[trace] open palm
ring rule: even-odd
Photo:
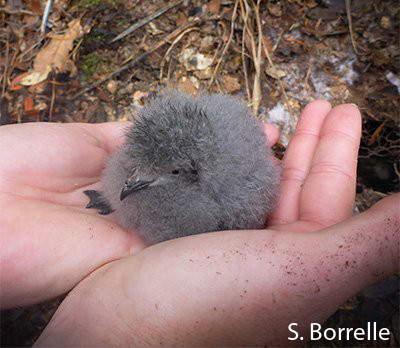
[[[307,339],[310,323],[322,323],[349,297],[365,287],[398,271],[399,195],[394,195],[383,200],[364,213],[352,217],[355,189],[356,163],[361,124],[360,112],[353,105],[344,105],[333,108],[326,102],[317,101],[308,105],[303,112],[283,162],[283,177],[278,205],[266,230],[221,231],[180,238],[151,246],[140,252],[102,266],[85,278],[69,293],[36,343],[37,346],[214,346],[274,346],[304,343],[303,338]],[[289,323],[299,323],[296,328],[302,337],[295,342],[290,340]],[[277,134],[267,128],[270,142]]]
[[[93,210],[84,209],[87,199],[82,193],[85,189],[98,188],[99,179],[106,160],[123,138],[124,124],[113,123],[97,125],[79,124],[41,124],[6,125],[0,129],[0,206],[2,283],[7,285],[2,292],[2,307],[34,303],[59,295],[69,290],[88,274],[102,265],[143,249],[147,245],[135,234],[127,233],[110,218],[100,216]],[[279,203],[271,221],[271,228],[276,230],[297,231],[311,231],[341,221],[351,215],[354,198],[356,158],[360,133],[360,116],[353,106],[342,106],[330,111],[330,103],[318,101],[309,105],[302,114],[294,137],[285,156],[285,166]],[[276,140],[278,135],[275,129],[267,126],[266,131],[271,146]]]
[[[284,167],[281,186],[281,193],[277,207],[270,221],[270,228],[281,230],[302,231],[312,231],[335,224],[352,216],[356,185],[357,157],[361,134],[361,116],[357,106],[349,104],[338,106],[332,109],[328,102],[316,101],[306,106],[298,122],[295,133],[291,140],[284,159]]]

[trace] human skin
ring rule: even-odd
[[[171,346],[285,346],[305,343],[288,341],[294,334],[288,331],[289,323],[298,323],[297,331],[307,340],[310,323],[322,323],[348,298],[367,286],[387,277],[398,270],[397,255],[399,220],[395,206],[399,197],[392,196],[365,213],[317,232],[261,231],[234,231],[197,235],[155,245],[137,254],[104,266],[82,281],[67,297],[37,342],[36,346],[119,346],[124,347]]]
[[[83,191],[89,189],[100,189],[100,177],[107,158],[123,140],[123,134],[128,123],[80,124],[29,123],[28,124],[0,126],[0,308],[8,308],[33,304],[54,298],[67,292],[92,271],[109,262],[140,251],[148,245],[137,234],[127,232],[110,218],[98,215],[94,209],[84,209],[88,201]],[[265,125],[270,145],[276,142],[279,134],[273,126]]]
[[[305,338],[309,322],[322,322],[348,297],[370,284],[396,272],[398,258],[399,196],[389,197],[364,214],[351,218],[355,190],[356,162],[360,133],[360,114],[355,106],[347,105],[331,109],[329,103],[317,101],[307,106],[301,117],[295,134],[285,156],[283,177],[280,200],[267,231],[230,231],[204,234],[161,243],[138,252],[146,246],[135,234],[128,234],[112,222],[82,209],[83,200],[79,194],[83,189],[95,187],[105,158],[115,146],[104,134],[117,130],[111,125],[56,125],[61,128],[52,130],[40,128],[15,134],[17,126],[8,126],[8,133],[0,134],[0,158],[5,158],[12,169],[1,166],[8,175],[0,175],[0,191],[12,185],[14,193],[0,193],[0,223],[7,227],[1,234],[1,258],[2,306],[10,306],[38,302],[69,290],[83,278],[92,272],[71,291],[38,341],[37,345],[116,345],[126,346],[181,345],[287,345],[287,323],[298,321]],[[28,152],[32,157],[35,153],[43,155],[38,162],[21,164],[19,158]],[[59,144],[60,139],[67,154],[60,155],[49,143]],[[19,174],[22,169],[31,174],[30,187]],[[2,152],[5,147],[14,153],[8,156]],[[75,171],[70,172],[71,164],[75,163]],[[273,141],[274,132],[267,128]],[[30,213],[21,218],[21,211]]]

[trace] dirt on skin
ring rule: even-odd
[[[299,112],[310,101],[319,98],[327,99],[333,104],[356,103],[363,114],[363,130],[358,169],[356,212],[362,212],[386,195],[399,190],[399,106],[400,83],[399,72],[400,52],[398,39],[400,7],[398,1],[324,0],[262,1],[259,7],[248,1],[225,0],[168,2],[171,8],[166,10],[164,1],[76,0],[55,2],[48,23],[47,33],[64,35],[71,20],[80,19],[81,31],[74,42],[74,48],[56,62],[47,63],[62,67],[50,72],[43,82],[22,86],[20,80],[38,66],[37,55],[51,41],[51,36],[42,37],[39,30],[45,1],[0,1],[0,73],[2,84],[0,99],[0,125],[25,122],[101,122],[132,119],[132,114],[145,103],[148,97],[168,86],[173,86],[194,94],[199,91],[220,92],[239,95],[246,99],[257,117],[278,126],[282,136],[274,149],[278,156],[282,156],[295,126]],[[314,341],[306,347],[368,347],[372,346],[393,347],[399,345],[399,296],[398,277],[392,277],[352,297],[325,323],[324,328],[366,328],[368,322],[378,322],[378,329],[386,326],[391,332],[389,341]],[[1,346],[31,346],[62,301],[58,299],[44,304],[1,312]],[[112,41],[117,35],[143,19],[142,25],[120,40]],[[258,55],[258,38],[262,39],[263,48]]]

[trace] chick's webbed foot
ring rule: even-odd
[[[88,204],[87,203],[86,208],[93,208],[97,209],[99,214],[102,215],[107,215],[113,212],[113,210],[110,206],[106,199],[102,196],[101,192],[93,190],[85,190],[83,193],[88,196],[90,200]]]

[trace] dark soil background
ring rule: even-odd
[[[362,212],[383,197],[399,190],[399,139],[400,67],[399,28],[400,5],[397,0],[380,1],[360,0],[319,0],[260,1],[258,5],[248,0],[175,1],[67,0],[56,1],[49,17],[46,35],[39,32],[46,0],[0,0],[0,125],[25,122],[102,122],[128,119],[153,95],[169,85],[193,94],[199,91],[221,92],[239,95],[247,100],[256,117],[279,126],[282,136],[275,148],[278,157],[283,154],[300,111],[308,102],[317,98],[327,99],[333,104],[356,103],[363,114],[363,135],[359,157],[357,192],[355,212]],[[309,347],[399,347],[399,278],[394,276],[348,300],[324,325],[331,328],[366,327],[368,322],[376,322],[379,328],[386,327],[391,331],[390,341],[318,341],[305,345]],[[31,346],[59,306],[61,298],[44,304],[1,312],[1,346]],[[45,49],[55,35],[60,35],[66,48],[68,39],[74,46],[52,61],[41,60],[39,53]],[[32,72],[47,63],[52,69],[41,82],[32,81]],[[74,19],[79,25],[79,33],[70,38],[67,27]],[[117,35],[136,24],[132,32],[116,40]]]

